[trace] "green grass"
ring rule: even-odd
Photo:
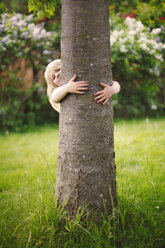
[[[117,175],[117,182],[118,204],[119,207],[117,219],[113,216],[103,215],[98,224],[93,218],[87,219],[86,223],[81,221],[81,213],[78,213],[75,219],[69,220],[62,206],[58,206],[54,197],[54,190],[56,174],[57,153],[58,141],[58,125],[40,127],[28,132],[21,134],[16,133],[0,135],[0,141],[0,248],[33,248],[37,247],[50,248],[106,248],[110,247],[131,248],[150,248],[152,247],[161,248],[165,247],[165,149],[165,119],[153,120],[135,120],[129,121],[123,120],[115,122],[115,144]]]

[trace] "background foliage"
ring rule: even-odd
[[[20,130],[20,129],[24,130],[32,125],[42,123],[45,118],[52,119],[51,115],[47,110],[47,99],[45,91],[46,88],[45,81],[43,86],[38,82],[39,80],[40,72],[44,70],[47,63],[53,60],[55,51],[55,40],[59,33],[51,31],[46,31],[44,27],[44,23],[37,23],[32,15],[13,14],[3,14],[1,17],[0,31],[1,29],[0,48],[0,57],[1,61],[0,72],[1,76],[0,83],[0,87],[1,91],[0,96],[0,126],[9,129]],[[19,72],[21,69],[21,64],[11,70],[10,71],[10,66],[18,63],[20,59],[24,59],[26,64],[26,68],[31,68],[33,76],[33,83],[29,86],[24,82],[23,77]]]
[[[119,17],[111,14],[111,39],[112,53],[111,57],[113,76],[121,83],[121,93],[113,97],[114,99],[114,105],[117,110],[116,114],[121,117],[138,117],[147,115],[151,115],[158,112],[160,113],[164,107],[163,101],[164,95],[162,94],[164,85],[163,84],[164,80],[163,73],[164,66],[165,44],[161,41],[160,36],[164,34],[164,27],[152,29],[143,25],[141,21],[136,21],[136,19],[128,17],[124,20]]]
[[[41,124],[45,122],[56,121],[58,116],[49,105],[45,91],[46,85],[43,80],[43,85],[39,84],[40,72],[43,72],[48,62],[56,58],[57,50],[60,54],[60,43],[61,25],[60,21],[61,5],[61,0],[18,0],[6,1],[2,0],[0,4],[0,13],[2,13],[0,20],[0,49],[1,53],[0,58],[2,62],[0,68],[1,79],[0,84],[1,89],[0,98],[0,127],[9,130],[24,130],[30,126],[36,124]],[[112,64],[113,79],[119,81],[121,85],[121,92],[117,95],[113,96],[113,100],[115,111],[115,115],[119,117],[136,117],[162,115],[164,112],[165,94],[164,85],[164,53],[165,30],[163,19],[165,15],[164,10],[165,4],[163,0],[153,0],[143,1],[139,0],[115,1],[110,1],[110,18],[111,34],[112,56],[111,60]],[[26,59],[26,68],[32,68],[34,77],[34,81],[29,89],[27,85],[19,75],[20,68],[9,70],[10,66],[15,64],[18,59]],[[33,13],[31,15],[27,14],[29,10]],[[17,14],[18,11],[23,14]],[[10,12],[7,14],[3,13]]]

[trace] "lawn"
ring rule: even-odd
[[[81,222],[81,213],[78,213],[75,219],[69,220],[62,206],[58,206],[54,197],[54,190],[56,175],[56,171],[58,140],[58,125],[55,125],[39,127],[25,133],[8,133],[0,135],[0,244],[0,248],[33,248],[37,247],[50,248],[106,248],[110,247],[129,248],[150,248],[152,247],[161,248],[165,247],[165,143],[165,118],[160,119],[126,120],[120,120],[115,122],[115,146],[117,175],[118,213],[117,219],[113,216],[103,215],[98,223],[93,216],[85,222]]]

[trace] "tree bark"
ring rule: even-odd
[[[67,202],[67,206],[71,215],[75,215],[77,210],[85,204],[87,205],[87,210],[92,211],[98,210],[103,212],[105,205],[109,213],[112,213],[112,208],[117,207],[116,184],[116,176],[114,156],[113,116],[112,98],[104,105],[95,103],[93,94],[103,88],[99,86],[100,82],[111,84],[112,80],[110,61],[110,41],[109,18],[109,11],[108,0],[63,0],[62,7],[62,27],[61,48],[62,70],[62,84],[66,84],[74,74],[78,75],[77,80],[85,80],[89,82],[89,89],[84,95],[70,94],[61,102],[61,108],[59,126],[59,137],[58,168],[56,182],[55,193],[60,202]]]

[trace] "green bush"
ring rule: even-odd
[[[2,14],[0,22],[0,31],[1,35],[0,42],[0,57],[1,61],[0,70],[0,127],[9,130],[24,130],[33,125],[56,120],[58,119],[57,113],[53,110],[48,102],[47,97],[45,92],[46,88],[39,84],[39,71],[44,70],[47,63],[55,58],[55,49],[59,50],[60,36],[61,29],[59,23],[54,24],[47,22],[45,24],[46,30],[44,27],[44,22],[37,24],[38,21],[31,15],[26,16],[21,14]],[[163,42],[165,33],[162,25],[160,28],[150,28],[143,25],[141,21],[127,17],[124,21],[121,16],[112,12],[110,16],[112,55],[111,59],[113,75],[114,80],[120,81],[121,87],[121,92],[113,97],[116,116],[123,117],[140,117],[146,115],[155,115],[163,113],[164,105],[164,100],[163,89],[165,46]],[[32,68],[34,77],[34,82],[29,89],[23,80],[19,75],[19,69],[7,70],[13,64],[20,58],[26,59],[26,67]],[[6,70],[8,73],[7,77],[5,74]]]
[[[1,16],[0,29],[1,34],[0,43],[0,60],[1,58],[0,73],[1,77],[0,82],[1,93],[0,94],[0,127],[11,130],[24,130],[30,126],[35,124],[42,123],[45,119],[54,120],[54,112],[48,111],[49,105],[45,91],[46,90],[42,85],[38,83],[39,79],[39,73],[44,70],[47,63],[54,59],[55,53],[55,43],[58,33],[51,31],[46,31],[43,22],[38,25],[32,15],[25,16],[21,14],[4,14]],[[27,68],[31,67],[34,77],[33,84],[29,88],[19,75],[20,68],[10,70],[10,65],[15,64],[19,58],[25,59]]]
[[[146,27],[139,21],[134,18],[127,17],[124,21],[121,17],[115,15],[111,15],[111,38],[112,54],[111,61],[112,65],[113,77],[121,83],[121,92],[116,96],[114,96],[114,104],[117,116],[130,117],[138,117],[146,115],[151,115],[160,114],[163,110],[164,106],[163,101],[163,71],[164,65],[165,45],[158,37],[164,32],[163,28],[150,29]]]

